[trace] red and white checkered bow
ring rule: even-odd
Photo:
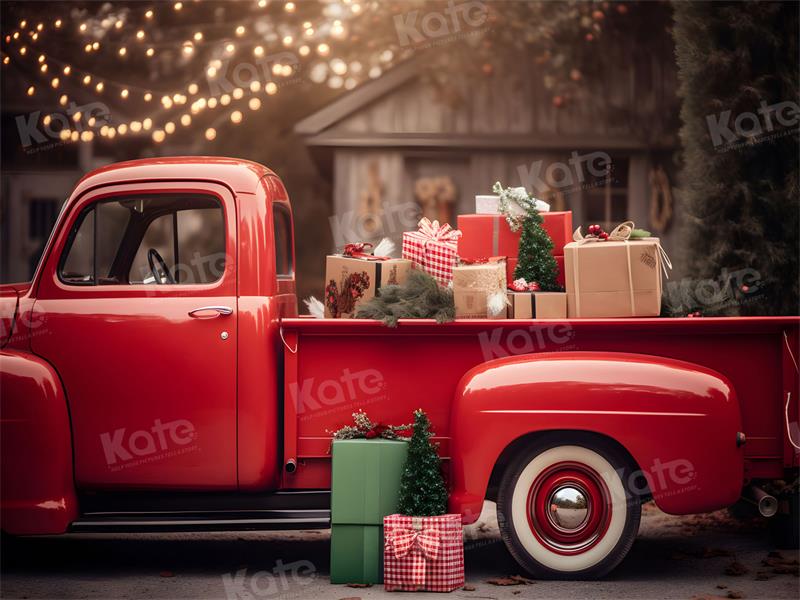
[[[453,230],[449,224],[440,225],[437,219],[431,222],[428,218],[424,217],[418,222],[418,232],[428,238],[428,242],[434,241],[449,242],[457,242],[462,234],[460,230]]]
[[[439,533],[431,529],[422,530],[406,529],[396,529],[392,535],[391,542],[396,558],[402,558],[409,554],[414,548],[418,549],[420,554],[429,560],[437,560],[441,543]]]

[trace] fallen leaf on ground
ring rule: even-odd
[[[725,574],[732,576],[740,576],[744,574],[749,572],[749,570],[746,566],[741,563],[737,561],[733,561],[724,570]]]
[[[531,585],[537,583],[533,580],[519,575],[514,575],[509,578],[511,579],[525,585]]]
[[[462,588],[463,591],[475,591],[476,589],[474,586],[470,585],[464,585]]]
[[[491,585],[502,586],[509,586],[522,585],[522,582],[516,580],[511,578],[496,578],[485,581]]]
[[[741,599],[745,597],[743,593],[739,591],[734,591],[732,590],[727,593],[727,598],[734,599]]]
[[[520,590],[516,590],[511,592],[513,593],[511,594],[517,595],[521,593],[521,591]]]

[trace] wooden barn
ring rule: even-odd
[[[673,202],[678,123],[676,67],[669,51],[660,56],[637,55],[622,47],[603,63],[608,65],[608,73],[596,73],[566,102],[543,88],[535,65],[495,78],[465,81],[462,89],[453,91],[459,102],[448,101],[425,77],[422,59],[406,62],[330,103],[298,123],[294,131],[303,137],[323,173],[329,173],[333,192],[331,225],[334,245],[386,235],[397,239],[403,229],[411,229],[420,214],[454,223],[456,214],[474,212],[474,195],[490,193],[495,180],[507,186],[523,186],[558,209],[573,210],[575,226],[599,223],[609,228],[628,218],[660,235],[669,253],[674,245],[681,214]]]

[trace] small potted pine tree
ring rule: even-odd
[[[431,440],[433,436],[429,419],[423,410],[419,409],[414,412],[413,430],[401,479],[397,513],[384,518],[385,545],[384,550],[384,585],[386,590],[449,592],[464,586],[464,564],[461,519],[460,514],[446,514],[448,495],[436,446]]]

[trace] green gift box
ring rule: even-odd
[[[356,439],[352,440],[337,440],[333,442],[332,462],[331,523],[341,525],[382,525],[384,516],[396,513],[401,477],[407,454],[408,442],[402,441],[375,439]]]
[[[336,584],[360,583],[367,584],[378,584],[383,582],[383,527],[378,525],[339,525],[333,524],[331,530],[331,544],[330,577],[331,583]]]

